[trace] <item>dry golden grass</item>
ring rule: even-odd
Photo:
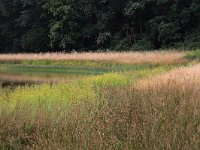
[[[189,84],[192,85],[200,84],[200,64],[190,67],[186,67],[178,68],[165,74],[150,78],[141,80],[137,83],[138,88],[142,89],[153,88],[153,89],[157,88],[162,85],[166,85],[170,87],[173,86],[179,86],[179,89],[185,89]]]
[[[183,58],[187,52],[167,51],[155,51],[153,52],[116,52],[96,53],[89,52],[87,53],[50,53],[30,54],[4,54],[0,55],[0,60],[3,61],[8,61],[12,60],[12,61],[33,60],[52,60],[56,61],[61,60],[87,60],[104,61],[108,61],[124,63],[135,64],[144,64],[148,63],[153,64],[165,64],[181,62],[187,61]]]

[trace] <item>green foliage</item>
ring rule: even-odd
[[[53,17],[50,22],[50,35],[51,45],[52,47],[56,47],[56,46],[64,49],[69,48],[73,48],[73,45],[79,44],[77,42],[79,39],[81,35],[80,34],[81,20],[82,20],[80,15],[79,12],[78,8],[75,7],[75,1],[73,2],[64,1],[60,0],[62,1],[57,1],[53,2],[53,0],[49,5],[48,11],[52,14],[52,18]]]
[[[111,43],[111,49],[121,51],[126,51],[131,50],[136,51],[149,50],[153,50],[154,48],[153,44],[152,43],[150,38],[146,36],[143,36],[145,37],[141,37],[143,38],[141,39],[136,40],[133,44],[131,43],[125,38],[121,40],[113,40]]]
[[[156,49],[170,47],[174,47],[175,48],[183,44],[184,48],[189,44],[188,49],[192,48],[193,49],[199,48],[199,37],[193,38],[194,31],[199,28],[200,22],[200,4],[199,0],[193,0],[189,1],[177,0],[172,1],[168,0],[110,0],[112,1],[104,0],[96,1],[86,0],[82,1],[78,0],[0,0],[0,52],[14,52],[25,51],[29,52],[50,51],[59,51],[63,50],[67,51],[71,51],[75,49],[78,51],[84,50],[107,49],[107,48],[124,50],[129,49],[133,44],[133,49]],[[143,39],[143,35],[147,35],[151,39]]]
[[[24,0],[13,0],[7,1],[1,0],[0,5],[1,10],[0,17],[2,20],[0,27],[0,39],[3,38],[4,40],[0,42],[0,50],[4,52],[26,51],[28,50],[33,51],[49,49],[48,44],[48,24],[47,19],[46,12],[44,12],[42,8],[45,1],[46,0],[33,0],[35,1],[29,0],[30,1]]]
[[[189,33],[187,33],[185,37],[184,42],[181,43],[179,47],[183,49],[190,50],[196,50],[194,49],[199,48],[200,38],[200,29],[196,30],[195,30]]]
[[[175,43],[171,43],[167,45],[163,46],[163,48],[170,49],[170,48],[174,48],[182,50],[194,50],[198,48],[199,48],[200,38],[200,33],[199,26],[198,28],[190,32],[187,32],[184,36],[184,37],[183,41]]]
[[[150,50],[154,49],[154,47],[151,41],[148,37],[145,37],[140,40],[136,41],[137,42],[133,44],[131,48],[133,50],[138,50],[136,51],[145,50]]]
[[[21,45],[23,49],[27,49],[28,51],[28,49],[33,52],[38,52],[45,49],[46,48],[45,44],[47,44],[49,40],[47,36],[47,30],[44,28],[33,28],[33,29],[26,32],[22,37],[21,41]]]
[[[112,40],[111,45],[111,49],[121,51],[130,50],[131,45],[128,41],[128,40],[124,38],[125,39],[119,40],[118,39]]]

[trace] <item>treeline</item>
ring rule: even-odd
[[[125,50],[129,49],[136,50],[147,50],[163,48],[170,48],[193,49],[200,47],[200,0],[0,0],[0,52],[31,52],[73,50],[79,51],[84,50],[106,49]]]

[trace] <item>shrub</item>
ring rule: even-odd
[[[140,51],[141,50],[152,50],[154,47],[151,41],[148,37],[145,37],[141,39],[137,41],[135,41],[137,42],[133,44],[131,48],[131,49]]]
[[[110,47],[111,49],[119,51],[123,51],[130,50],[131,45],[126,38],[122,39],[116,39],[112,40]]]
[[[164,48],[173,48],[187,50],[192,50],[199,49],[200,47],[200,29],[198,29],[190,33],[186,33],[186,37],[185,35],[184,41],[176,43],[175,44],[170,46],[171,45],[169,45]]]

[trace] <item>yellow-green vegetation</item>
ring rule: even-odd
[[[162,64],[153,64],[133,65],[116,63],[98,66],[103,68],[113,68],[106,72],[95,75],[85,76],[70,83],[47,83],[34,85],[20,86],[13,89],[5,88],[0,90],[0,149],[60,149],[200,149],[199,141],[200,137],[199,131],[200,127],[200,110],[199,112],[200,103],[198,100],[200,93],[199,85],[200,81],[198,77],[200,73],[199,68],[198,62],[183,61],[182,63]],[[72,68],[80,67],[79,61],[75,66],[75,61],[73,61]],[[96,62],[91,62],[95,68],[97,66]],[[88,67],[89,61],[83,67]],[[70,67],[69,63],[65,66]],[[38,65],[42,65],[41,61]]]
[[[172,67],[167,66],[163,67],[156,67],[153,69],[149,69],[132,72],[110,73],[105,74],[96,76],[86,77],[76,82],[66,84],[64,83],[50,84],[32,85],[34,86],[17,87],[16,89],[5,92],[7,95],[0,95],[1,99],[5,99],[8,101],[4,102],[9,106],[9,111],[14,109],[18,105],[27,105],[33,108],[43,108],[44,112],[47,108],[49,109],[57,104],[68,107],[75,104],[87,101],[91,102],[96,100],[96,96],[99,94],[99,90],[103,88],[114,88],[125,87],[131,84],[136,80],[153,75],[164,72],[171,69]]]

